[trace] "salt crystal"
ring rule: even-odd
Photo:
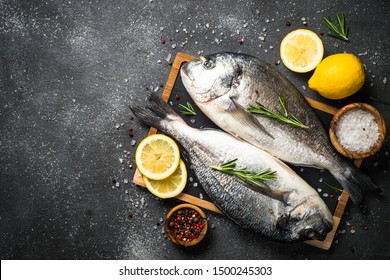
[[[118,182],[114,185],[118,188],[120,187],[120,183]]]
[[[172,49],[175,49],[177,45],[176,44],[172,44],[171,48],[172,46]]]
[[[201,192],[199,195],[200,200],[201,199],[203,199],[203,194]]]
[[[323,197],[328,197],[330,195],[327,193],[323,193]]]
[[[121,128],[120,127],[120,124],[116,124],[115,127],[117,129]]]
[[[196,121],[195,119],[191,119],[190,121],[193,125]]]
[[[271,21],[269,19],[265,19],[265,22],[268,23]]]
[[[354,152],[365,151],[372,147],[378,139],[379,135],[378,130],[378,125],[375,121],[374,116],[370,113],[364,110],[360,109],[354,109],[347,112],[340,118],[339,122],[336,127],[336,136],[341,146],[342,146],[347,150]]]
[[[304,85],[302,85],[302,88],[305,92],[306,90],[306,86]]]
[[[122,158],[119,158],[120,163],[122,164],[124,161]]]
[[[209,23],[206,23],[205,27],[206,25],[206,28],[208,28],[210,27]]]
[[[262,36],[257,37],[262,41],[266,40],[265,39],[265,38],[266,37]]]
[[[128,179],[124,179],[123,181],[126,185],[127,184],[129,183]]]
[[[194,187],[198,187],[198,183],[194,183],[193,186]]]
[[[164,27],[160,27],[160,31],[163,31],[164,29]]]
[[[192,182],[193,181],[193,177],[189,177],[189,181]]]
[[[321,178],[320,177],[319,182],[323,182],[323,178]]]
[[[320,188],[317,189],[318,192],[322,192],[322,189]]]
[[[248,25],[248,23],[244,23],[243,27],[246,28]]]
[[[157,92],[159,90],[159,86],[157,86],[154,88],[154,92]]]
[[[383,80],[383,84],[386,85],[387,83],[387,77],[384,77]]]
[[[268,29],[264,27],[262,30],[264,32],[268,31],[266,30]]]
[[[166,59],[167,62],[169,63],[171,60],[172,55],[169,53]]]
[[[134,146],[136,144],[136,140],[132,140],[130,144],[132,145],[130,146]]]

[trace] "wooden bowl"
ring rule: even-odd
[[[189,246],[193,246],[197,244],[203,239],[207,232],[208,226],[208,225],[205,213],[198,207],[194,205],[185,203],[178,205],[171,209],[167,215],[166,217],[165,224],[165,228],[168,236],[171,241],[176,244],[179,245],[187,247]],[[202,224],[203,228],[200,231],[199,236],[192,240],[181,240],[177,239],[173,233],[173,231],[170,226],[170,221],[175,212],[177,212],[180,210],[187,210],[185,209],[190,209],[195,211],[199,213],[199,214],[202,218]]]
[[[331,141],[333,145],[339,153],[349,158],[354,159],[360,159],[368,157],[374,155],[381,147],[384,141],[386,133],[386,128],[384,120],[382,116],[377,109],[370,105],[365,103],[352,103],[340,109],[334,116],[331,122],[329,132]],[[376,123],[378,127],[378,138],[374,144],[366,150],[358,151],[351,151],[343,147],[340,143],[336,132],[337,126],[340,121],[345,114],[345,113],[356,109],[360,109],[372,114]]]

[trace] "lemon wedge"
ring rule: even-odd
[[[152,134],[141,141],[137,148],[135,156],[137,166],[139,170],[142,174],[150,179],[155,180],[161,180],[166,178],[173,174],[179,165],[180,157],[180,152],[178,147],[175,141],[171,138],[165,135],[161,134]]]
[[[321,61],[324,53],[324,49],[323,44],[321,40],[318,35],[311,31],[306,29],[298,29],[287,34],[282,41],[280,47],[280,55],[281,59],[286,67],[291,70],[295,72],[303,73],[308,72],[316,68],[316,67]]]
[[[160,180],[153,180],[143,176],[145,185],[150,192],[156,196],[160,198],[171,198],[176,196],[182,192],[186,185],[187,179],[187,171],[184,162],[180,160],[179,166],[174,173],[170,176],[164,179]]]

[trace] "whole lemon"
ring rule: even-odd
[[[308,87],[316,91],[325,98],[334,99],[341,99],[352,95],[358,91],[363,86],[365,79],[365,72],[364,67],[360,60],[355,55],[346,53],[337,54],[331,55],[322,60],[314,72],[314,73],[308,82]]]

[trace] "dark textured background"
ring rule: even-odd
[[[369,97],[390,101],[390,43],[389,0],[302,1],[150,1],[0,1],[0,255],[2,259],[270,259],[355,259],[390,258],[389,174],[390,170],[389,137],[378,154],[364,161],[362,168],[385,190],[382,198],[369,197],[365,214],[348,202],[335,243],[328,252],[303,244],[280,244],[242,230],[224,217],[208,212],[212,227],[205,241],[197,248],[178,248],[165,239],[160,221],[175,202],[158,200],[146,191],[129,183],[135,170],[130,168],[136,146],[131,146],[131,140],[140,141],[149,129],[133,118],[127,105],[145,102],[146,88],[161,92],[170,70],[165,64],[167,56],[181,51],[194,55],[223,51],[239,51],[254,55],[270,63],[279,60],[278,47],[282,38],[290,31],[299,28],[328,32],[321,18],[344,11],[350,30],[350,42],[346,43],[327,36],[322,36],[326,55],[347,51],[359,56],[368,71],[364,88],[356,95],[340,102],[323,100],[318,94],[306,88],[308,79],[312,73],[300,74],[290,72],[282,64],[275,66],[291,80],[303,94],[337,107],[356,101],[368,102],[378,108],[390,124],[390,106],[372,101]],[[134,137],[130,138],[127,130],[134,127]],[[306,28],[302,23],[302,16],[309,22]],[[266,34],[265,41],[258,39]],[[291,21],[291,26],[286,26],[286,21]],[[165,37],[166,45],[160,42]]]

